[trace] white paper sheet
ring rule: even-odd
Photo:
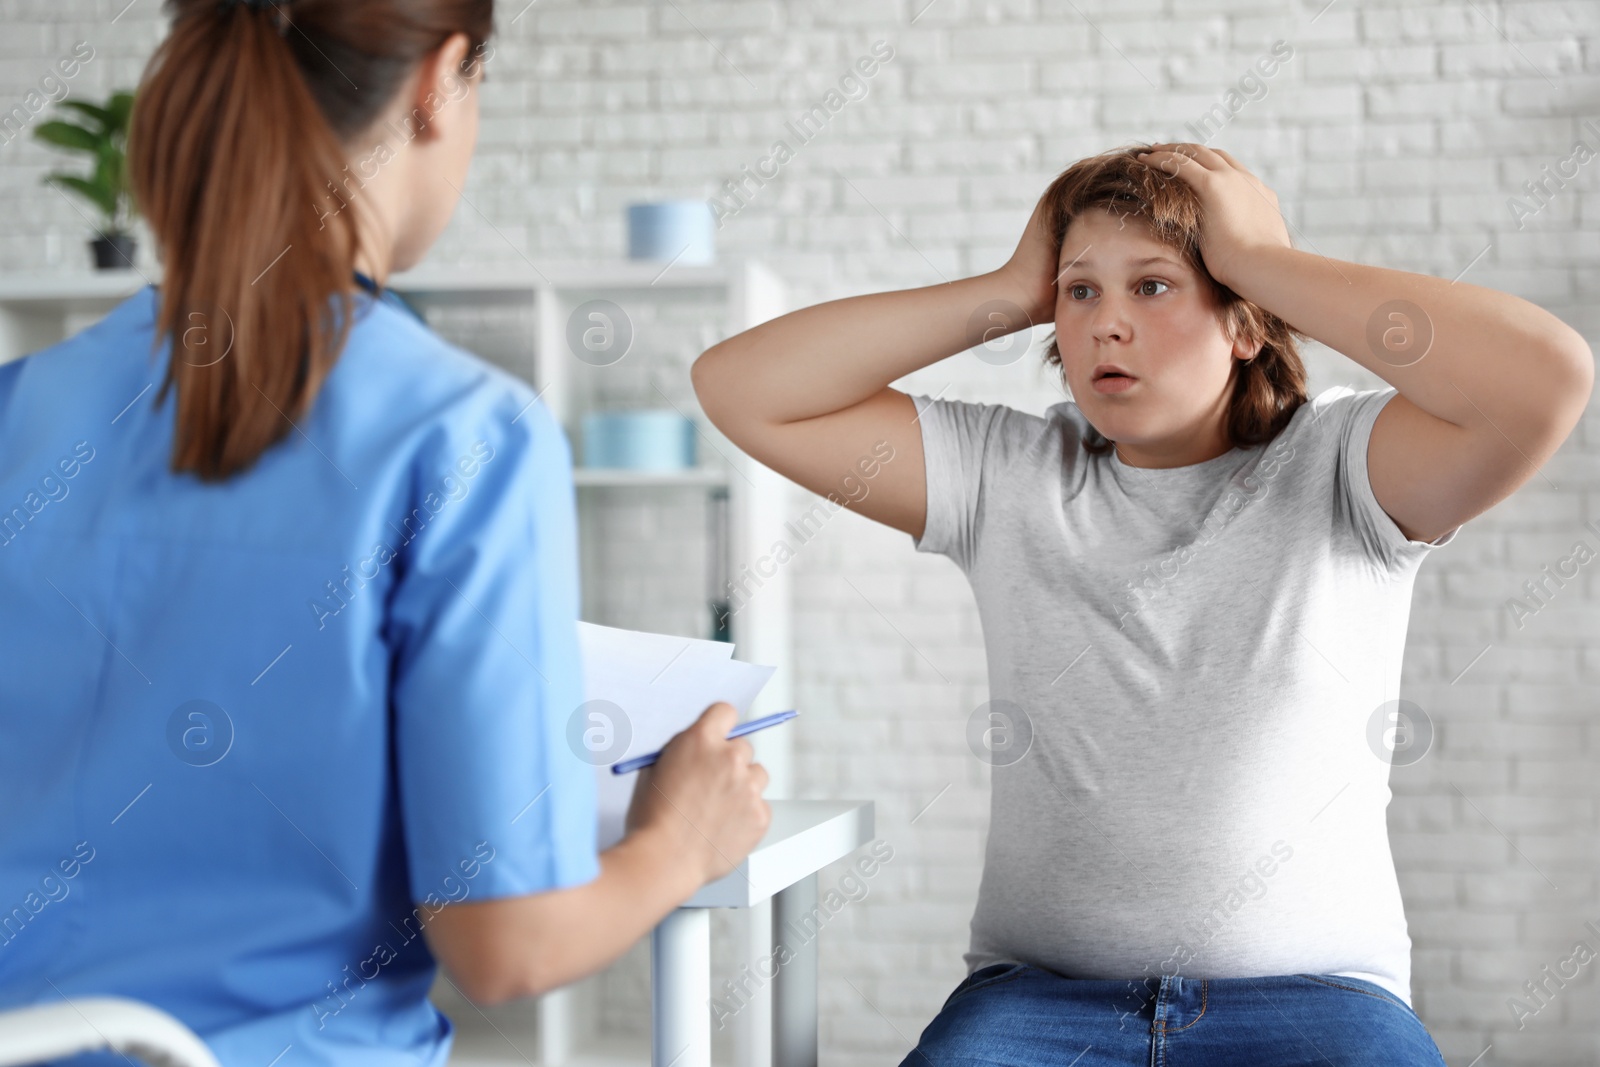
[[[622,840],[625,816],[639,774],[614,775],[610,764],[660,749],[675,735],[693,723],[710,704],[725,700],[737,709],[741,721],[776,668],[732,660],[733,646],[728,643],[625,630],[579,622],[579,633],[586,696],[581,751],[600,762],[596,765],[599,816],[598,847],[604,849]]]

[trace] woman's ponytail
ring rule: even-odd
[[[347,144],[375,121],[417,61],[456,32],[467,33],[477,51],[492,29],[492,0],[302,0],[273,3],[186,0],[169,4],[174,26],[152,57],[137,95],[129,135],[129,167],[134,194],[162,252],[163,268],[156,337],[173,343],[158,403],[173,388],[177,395],[172,469],[217,482],[245,470],[307,415],[350,330],[357,237],[353,212],[341,211]]]

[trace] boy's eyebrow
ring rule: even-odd
[[[1176,260],[1164,255],[1159,255],[1130,261],[1128,265],[1134,267],[1140,267],[1149,265],[1153,263],[1169,263],[1175,265],[1182,265]],[[1062,268],[1063,272],[1070,267],[1078,267],[1093,269],[1095,265],[1094,260],[1084,257],[1080,257],[1070,262],[1067,267]]]

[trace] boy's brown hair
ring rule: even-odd
[[[1270,441],[1288,423],[1295,410],[1308,399],[1305,369],[1299,354],[1295,331],[1283,320],[1248,301],[1214,279],[1206,269],[1200,253],[1201,207],[1197,194],[1187,182],[1140,161],[1136,155],[1152,146],[1136,144],[1079,160],[1057,177],[1045,192],[1045,228],[1059,248],[1073,219],[1097,207],[1127,218],[1143,220],[1157,239],[1179,251],[1184,261],[1209,282],[1220,311],[1222,325],[1230,338],[1244,337],[1260,346],[1259,354],[1247,361],[1233,361],[1233,389],[1228,407],[1227,430],[1234,447],[1248,447]],[[1097,454],[1109,451],[1112,443],[1097,433],[1084,443],[1087,450]],[[1052,333],[1045,361],[1060,368],[1060,350]]]

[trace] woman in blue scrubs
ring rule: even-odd
[[[565,437],[527,385],[441,340],[384,293],[384,278],[418,261],[451,216],[477,134],[477,88],[492,26],[492,0],[294,0],[284,3],[183,0],[141,84],[130,135],[130,176],[163,258],[164,276],[73,339],[0,368],[0,986],[0,1007],[117,994],[155,1003],[197,1030],[225,1064],[443,1064],[451,1027],[425,1000],[438,963],[469,997],[488,1003],[545,991],[603,968],[700,886],[742,860],[767,827],[766,776],[745,741],[726,741],[734,710],[714,705],[642,779],[623,843],[596,855],[593,767],[568,745],[567,720],[580,703],[573,489]]]

